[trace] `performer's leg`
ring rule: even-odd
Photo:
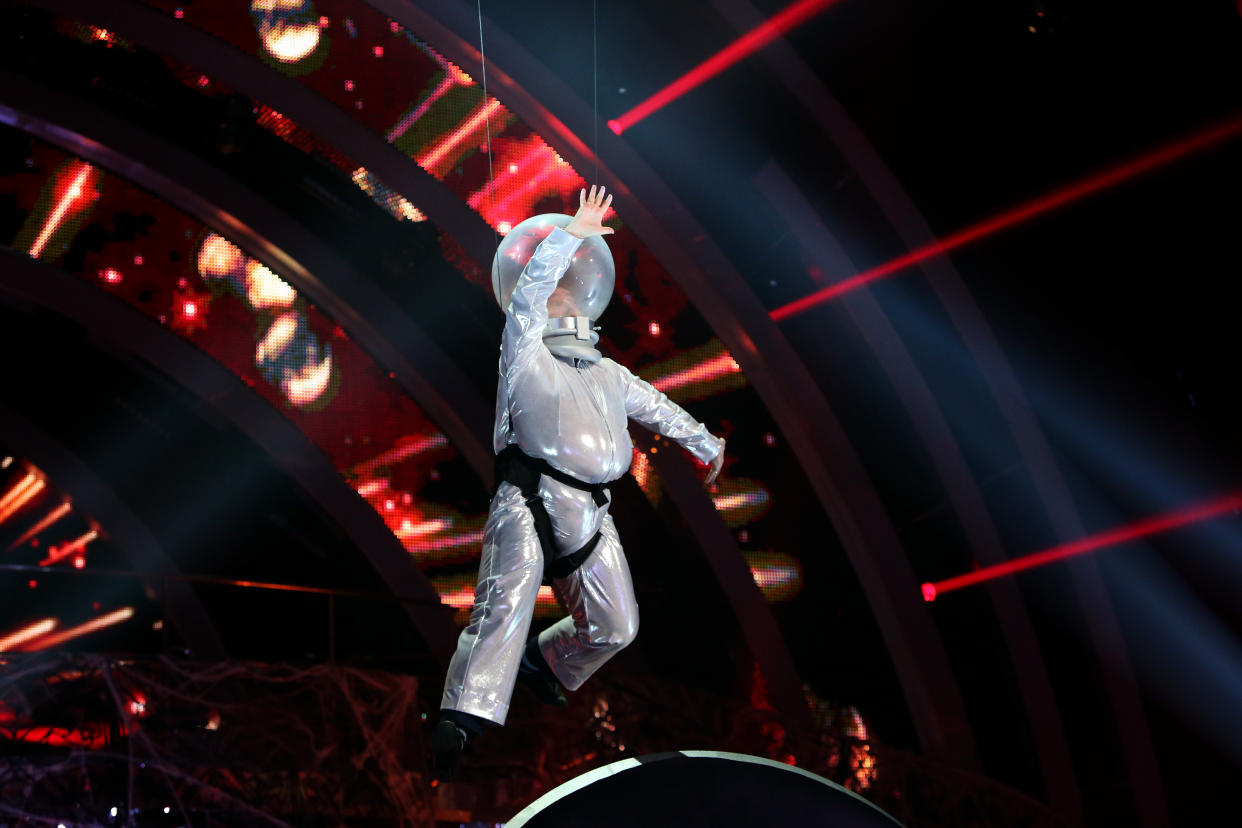
[[[565,687],[573,691],[610,658],[634,640],[638,627],[638,609],[630,573],[612,518],[610,514],[604,519],[597,547],[582,566],[568,576],[554,581],[553,589],[561,603],[571,614],[539,634],[540,649],[550,668]]]
[[[458,711],[498,724],[504,724],[533,613],[542,574],[542,555],[531,514],[516,487],[505,482],[494,498],[486,526],[474,605],[469,624],[461,634],[449,667],[441,703],[442,710]]]

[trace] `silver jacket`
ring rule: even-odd
[[[632,461],[632,446],[626,419],[630,419],[679,443],[703,462],[710,462],[721,450],[724,443],[661,392],[608,357],[595,362],[554,357],[542,341],[548,320],[547,302],[582,240],[557,227],[538,247],[513,290],[502,337],[493,449],[498,453],[507,445],[516,442],[527,455],[545,460],[554,467],[587,483],[606,483],[625,475]],[[545,501],[564,555],[581,547],[598,530],[607,505],[596,510],[590,494],[544,478]]]

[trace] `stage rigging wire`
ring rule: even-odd
[[[487,189],[488,211],[490,215],[494,193],[494,169],[492,139],[490,124],[489,98],[487,90],[486,64],[483,27],[483,18],[481,0],[475,0],[478,19],[482,90],[483,94],[483,108],[486,126],[486,142],[488,157],[488,185]],[[599,180],[598,126],[599,122],[598,107],[598,27],[597,0],[592,0],[592,66],[593,88],[593,148],[594,176],[592,183],[597,184]],[[500,237],[498,228],[493,224],[494,237],[498,246]]]
[[[593,63],[593,140],[594,174],[593,183],[599,184],[598,126],[599,122],[598,109],[598,83],[597,34],[598,28],[597,21],[596,0],[592,0],[592,33],[593,51],[592,55]]]
[[[486,141],[488,157],[488,171],[489,175],[487,188],[488,210],[490,215],[492,205],[494,182],[492,143],[490,124],[489,98],[487,91],[486,66],[483,31],[483,18],[481,6],[481,0],[476,1],[478,17],[480,53],[483,99],[482,104],[486,126]],[[498,229],[493,224],[494,238],[498,247],[500,238]]]

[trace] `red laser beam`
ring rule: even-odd
[[[1084,178],[1059,190],[1040,196],[962,230],[775,309],[769,313],[772,319],[780,321],[876,280],[1081,199],[1234,137],[1242,131],[1242,115],[1228,121],[1161,147],[1145,155]]]
[[[618,135],[641,120],[762,48],[788,31],[800,25],[838,1],[836,0],[799,0],[741,36],[735,41],[664,88],[615,119],[608,121],[609,128]]]
[[[1242,491],[1192,507],[1148,518],[1133,524],[1106,531],[1006,562],[933,583],[922,583],[922,593],[925,601],[932,601],[944,593],[1093,551],[1145,537],[1216,517],[1242,507]]]

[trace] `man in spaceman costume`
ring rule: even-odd
[[[502,339],[494,437],[497,458],[497,485],[486,524],[474,606],[449,667],[431,747],[439,779],[450,778],[469,734],[478,734],[486,723],[504,725],[515,681],[523,681],[543,703],[567,705],[563,689],[576,690],[610,658],[636,638],[638,611],[629,569],[609,510],[608,483],[625,475],[633,458],[627,418],[674,440],[710,467],[706,481],[710,485],[722,467],[724,443],[659,391],[595,349],[598,336],[591,324],[607,304],[613,285],[611,258],[602,237],[613,232],[601,222],[613,198],[594,188],[580,193],[580,208],[575,216],[539,216],[514,228],[501,245],[493,271],[494,288],[506,316]],[[527,640],[537,593],[542,581],[548,580],[568,616]],[[526,230],[527,245],[554,224],[512,284],[503,284],[504,264],[516,272],[526,253],[509,242]],[[591,268],[603,256],[608,267]],[[530,223],[545,222],[531,234]]]

